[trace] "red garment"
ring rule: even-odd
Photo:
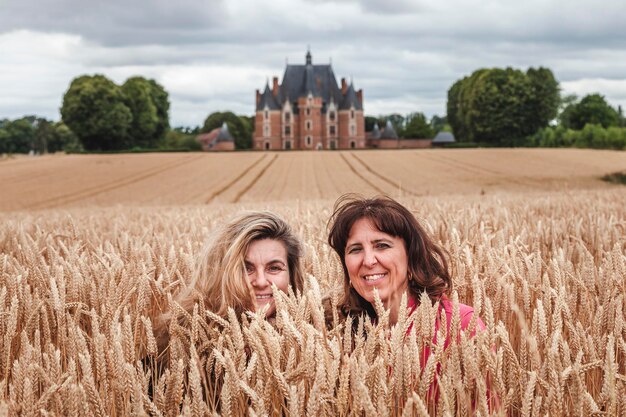
[[[437,345],[437,332],[440,328],[442,312],[446,314],[447,334],[443,349],[447,349],[451,341],[450,328],[453,312],[453,306],[451,301],[445,295],[440,299],[439,311],[435,323],[435,332],[432,344]],[[459,302],[460,330],[467,330],[475,310],[470,306],[460,303]],[[437,381],[436,377],[428,391],[428,397],[433,398],[435,402],[439,399],[439,394]],[[420,359],[421,370],[423,370],[430,355],[430,346],[425,346]],[[482,331],[486,330],[486,326],[481,319],[477,317],[475,330],[471,332],[470,337],[473,337],[477,331]],[[411,313],[416,309],[417,305],[413,299],[409,297],[408,307]],[[487,397],[491,399],[491,394],[488,386]],[[437,364],[437,375],[440,370],[440,364]],[[411,330],[412,326],[408,328],[407,335]]]
[[[452,321],[453,307],[452,303],[445,295],[440,299],[439,313],[436,318],[435,325],[435,334],[432,342],[435,346],[437,343],[437,332],[440,328],[441,321],[440,318],[442,311],[446,313],[447,337],[444,346],[444,350],[448,347],[451,341],[450,338],[450,326]],[[468,327],[474,312],[473,307],[460,303],[459,302],[460,324],[461,330],[466,330]],[[420,365],[423,370],[430,355],[430,348],[426,345],[420,359]],[[478,316],[475,330],[469,335],[473,337],[477,331],[484,331],[486,327],[483,321]],[[411,314],[416,309],[417,305],[412,297],[409,297],[408,306]],[[407,333],[411,331],[410,327]]]

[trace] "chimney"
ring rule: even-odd
[[[276,96],[278,92],[278,77],[273,77],[273,83],[272,92],[273,96]]]
[[[260,101],[261,95],[259,90],[257,88],[256,90],[256,103],[257,107]]]
[[[341,78],[341,89],[342,95],[345,95],[347,91],[347,85],[346,80],[345,78]]]
[[[358,101],[362,104],[362,89],[361,89],[356,92],[356,93]]]

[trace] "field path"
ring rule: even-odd
[[[240,180],[254,168],[254,166],[258,164],[268,157],[268,155],[264,154],[247,167],[237,176],[210,194],[206,201],[207,204],[212,202],[216,198],[229,189],[236,183]]]

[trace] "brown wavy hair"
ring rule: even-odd
[[[328,242],[338,255],[342,264],[344,275],[344,294],[338,306],[343,315],[357,315],[365,313],[372,317],[377,317],[373,306],[356,292],[350,285],[350,280],[345,261],[345,248],[353,225],[358,219],[368,218],[379,231],[403,239],[407,253],[409,282],[408,289],[415,300],[419,300],[422,292],[426,292],[430,298],[434,302],[452,290],[452,282],[444,252],[429,236],[411,212],[401,204],[388,196],[380,196],[368,198],[353,194],[345,194],[337,200],[328,223],[329,231]]]

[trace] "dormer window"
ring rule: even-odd
[[[334,111],[330,111],[329,114],[329,120],[331,121],[335,121],[335,113]]]
[[[290,115],[292,115],[288,112],[287,111],[284,115],[285,123],[290,123],[291,118]]]

